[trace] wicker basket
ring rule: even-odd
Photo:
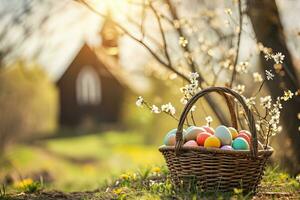
[[[266,149],[258,149],[258,142],[254,118],[250,110],[247,106],[244,100],[239,94],[228,88],[222,87],[210,87],[210,88],[202,90],[188,101],[180,118],[176,136],[176,146],[162,146],[158,149],[164,156],[168,167],[170,171],[171,179],[173,183],[176,187],[181,187],[192,182],[196,189],[205,192],[229,192],[236,188],[242,188],[244,192],[253,192],[255,193],[263,175],[265,166],[267,161],[273,152],[273,148],[269,147]],[[252,139],[249,151],[230,151],[213,148],[195,147],[183,147],[183,137],[182,133],[185,120],[190,110],[199,98],[211,92],[216,92],[226,97],[226,101],[229,108],[234,127],[237,128],[235,113],[232,105],[228,99],[234,97],[240,102],[244,109],[249,123],[249,129],[252,134]]]

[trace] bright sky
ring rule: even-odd
[[[97,35],[102,23],[102,19],[98,16],[94,14],[83,6],[71,0],[62,0],[60,1],[56,1],[56,6],[63,6],[63,12],[59,12],[52,15],[48,27],[50,34],[47,35],[47,38],[41,38],[47,41],[46,46],[41,55],[38,61],[44,66],[54,80],[62,74],[70,62],[76,54],[84,41],[86,41],[91,44],[99,44],[99,39]],[[121,63],[126,69],[135,71],[147,63],[149,56],[144,49],[135,42],[125,37],[120,41],[121,55]],[[286,28],[293,30],[300,27],[300,22],[298,19],[300,7],[300,1],[292,0],[277,0],[278,5],[282,15],[282,21]],[[113,8],[114,14],[117,21],[121,23],[124,21],[124,14],[131,14],[133,17],[136,10],[128,7],[126,0],[90,0],[98,10],[105,13],[105,8],[108,7]],[[1,0],[0,4],[5,5],[0,7],[0,12],[11,10],[13,12],[17,4],[21,2],[17,0]],[[38,41],[31,41],[29,46],[34,50],[34,43]],[[244,46],[250,42],[244,41]],[[291,48],[294,48],[292,42],[290,42]],[[27,49],[24,51],[26,55]],[[139,57],[135,55],[139,53]],[[44,11],[47,11],[47,6]]]

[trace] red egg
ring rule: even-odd
[[[194,140],[190,140],[188,141],[182,146],[187,147],[194,147],[198,146],[197,142]]]
[[[206,126],[202,126],[202,129],[203,127],[206,131],[207,132],[212,134],[213,135],[215,131],[214,130],[212,127]]]
[[[204,143],[207,138],[212,135],[211,133],[207,132],[201,132],[203,133],[199,133],[197,136],[197,144],[200,146],[204,146]]]
[[[241,137],[245,139],[248,143],[249,145],[251,142],[251,140],[249,136],[245,133],[239,133],[237,137]]]

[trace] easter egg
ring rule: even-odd
[[[249,131],[245,130],[241,130],[240,132],[239,130],[239,133],[243,133],[249,136],[250,140],[252,136],[252,135]]]
[[[189,127],[184,135],[184,137],[185,141],[194,140],[196,141],[197,137],[198,134],[202,132],[206,132],[204,131],[206,130],[200,127],[192,126],[193,127]]]
[[[249,150],[249,145],[247,141],[243,138],[242,137],[238,137],[233,141],[232,145],[233,149],[238,150]]]
[[[164,142],[162,142],[166,145],[168,145],[170,136],[172,135],[176,135],[176,133],[177,129],[173,129],[169,131],[164,138]]]
[[[232,139],[235,139],[239,133],[238,132],[235,128],[231,127],[228,127],[229,130],[232,136]]]
[[[204,147],[210,147],[219,148],[221,145],[221,141],[216,136],[212,135],[210,136],[206,139],[204,143]]]
[[[225,126],[221,125],[216,128],[215,133],[214,135],[220,139],[222,146],[227,145],[231,145],[232,141],[232,136],[230,130]]]
[[[187,147],[194,147],[198,146],[197,142],[194,140],[190,140],[188,141],[182,146]]]
[[[215,132],[213,128],[208,126],[202,126],[203,129],[205,129],[205,131],[211,133],[213,136],[214,132]]]
[[[250,137],[246,134],[242,132],[243,133],[239,133],[237,137],[241,137],[245,139],[248,143],[249,145],[251,142],[251,141]]]
[[[225,145],[220,148],[223,150],[233,150],[232,146],[230,145]]]
[[[167,146],[175,146],[176,140],[176,135],[174,134],[170,135],[166,138],[166,140],[164,144]]]
[[[197,139],[197,144],[200,146],[204,146],[204,143],[207,138],[213,134],[206,132],[202,132],[198,134]]]
[[[168,132],[164,138],[164,141],[163,141],[166,146],[174,146],[176,142],[176,135],[177,129],[172,129],[172,130]],[[186,134],[186,130],[184,128],[183,131],[183,135]]]

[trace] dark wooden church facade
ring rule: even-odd
[[[104,25],[101,33],[102,41],[102,45],[100,48],[96,49],[90,47],[86,44],[84,44],[78,54],[58,81],[57,84],[59,91],[59,100],[60,106],[59,119],[61,125],[72,126],[80,125],[86,121],[91,121],[94,123],[107,123],[118,122],[120,115],[123,100],[125,91],[125,88],[117,77],[111,72],[118,70],[117,40],[117,30],[115,30],[112,24],[107,20]]]

